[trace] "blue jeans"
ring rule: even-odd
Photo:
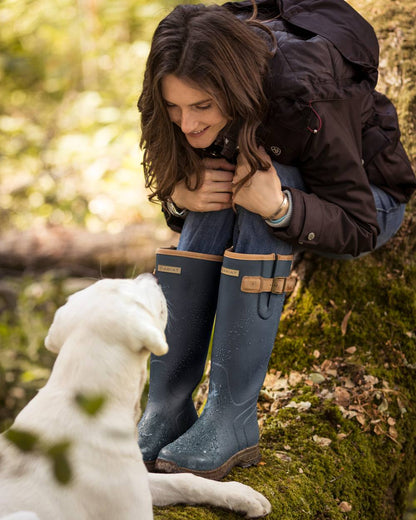
[[[227,248],[233,246],[235,252],[247,254],[267,254],[271,253],[290,254],[294,251],[292,245],[277,238],[271,233],[271,229],[260,216],[237,205],[237,213],[230,209],[220,211],[199,213],[191,211],[186,217],[177,250],[181,250],[218,255],[222,255]],[[371,186],[376,206],[378,223],[380,228],[380,233],[377,239],[376,249],[387,242],[398,230],[403,220],[405,209],[405,204],[400,203],[376,186]],[[276,164],[282,185],[299,189],[308,192],[298,169],[292,166]],[[338,259],[350,259],[354,256],[347,254],[328,254],[317,251],[318,254]]]

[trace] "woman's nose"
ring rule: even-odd
[[[198,121],[197,120],[195,116],[195,115],[190,112],[186,111],[183,111],[181,115],[180,126],[183,133],[189,133],[193,131],[197,130]]]

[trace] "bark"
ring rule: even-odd
[[[151,222],[144,223],[128,226],[121,232],[113,234],[107,232],[91,233],[82,229],[55,227],[34,228],[21,232],[13,231],[2,236],[0,242],[0,271],[34,271],[38,272],[53,269],[59,269],[72,276],[109,276],[115,273],[123,273],[127,268],[134,269],[138,272],[153,270],[155,252],[156,248],[173,244],[177,239],[174,233]]]

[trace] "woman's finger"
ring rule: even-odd
[[[207,169],[209,170],[205,170],[205,173],[204,182],[208,181],[217,182],[229,182],[233,181],[234,173],[230,171],[220,170],[215,170]]]
[[[222,158],[206,158],[202,160],[204,165],[207,168],[215,170],[219,170],[234,171],[235,167],[235,165],[231,164],[226,159]]]

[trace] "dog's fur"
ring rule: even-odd
[[[57,311],[45,342],[47,348],[59,354],[48,382],[16,418],[13,428],[34,432],[46,443],[56,443],[67,438],[70,442],[69,457],[74,476],[67,486],[60,484],[54,478],[49,460],[36,452],[22,453],[4,438],[0,438],[0,516],[12,520],[114,520],[149,520],[153,518],[152,504],[161,506],[175,503],[215,505],[244,513],[249,517],[262,516],[270,512],[270,504],[262,495],[249,487],[236,482],[215,482],[188,474],[151,474],[146,471],[137,442],[136,424],[140,414],[140,398],[146,380],[149,351],[161,356],[168,350],[164,334],[167,318],[166,302],[154,276],[146,274],[134,280],[104,279],[71,296],[66,304]],[[104,408],[93,418],[81,411],[74,398],[79,393],[87,395],[106,395]]]

